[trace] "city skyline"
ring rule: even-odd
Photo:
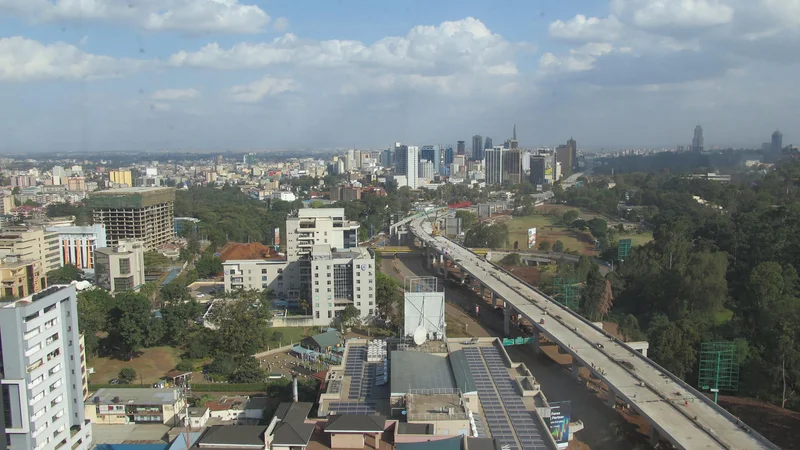
[[[539,5],[513,0],[497,5],[476,1],[378,7],[365,0],[335,3],[320,1],[263,5],[241,0],[166,0],[163,4],[144,2],[130,6],[108,0],[95,1],[96,10],[63,1],[1,0],[0,7],[5,33],[0,36],[0,56],[6,63],[0,74],[2,152],[204,149],[385,148],[388,142],[443,143],[469,139],[479,129],[482,136],[507,137],[509,124],[519,125],[521,148],[554,145],[570,135],[579,135],[584,149],[673,147],[685,143],[686,117],[699,118],[712,136],[705,146],[759,148],[766,130],[790,130],[795,95],[791,81],[799,52],[791,5],[767,0],[732,0],[672,2],[662,8],[656,0],[579,1]],[[745,121],[739,111],[759,109]]]

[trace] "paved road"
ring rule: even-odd
[[[756,433],[739,425],[734,417],[714,405],[704,396],[663,371],[648,359],[608,337],[605,333],[536,290],[520,282],[498,267],[481,259],[470,251],[441,236],[432,237],[429,222],[419,218],[410,223],[413,234],[440,253],[445,254],[468,273],[506,301],[550,340],[559,344],[584,366],[588,368],[622,399],[629,404],[641,415],[648,418],[663,437],[681,449],[779,449]]]

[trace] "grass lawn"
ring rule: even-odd
[[[129,361],[124,361],[105,357],[88,359],[87,367],[94,368],[95,373],[89,376],[89,383],[107,383],[112,379],[118,378],[119,371],[124,367],[132,367],[142,379],[137,379],[135,383],[151,384],[159,380],[167,372],[175,367],[180,360],[181,350],[170,347],[153,347],[145,350],[138,356]]]
[[[733,316],[733,311],[726,308],[723,309],[714,313],[715,320],[717,324],[723,324],[731,320]]]
[[[542,214],[534,214],[536,215],[524,217],[514,217],[510,221],[506,222],[509,229],[509,248],[513,248],[514,242],[518,242],[519,249],[527,249],[527,229],[537,227],[537,249],[539,244],[544,241],[550,242],[551,246],[558,240],[562,241],[565,250],[576,250],[584,254],[593,254],[594,246],[594,240],[588,232],[583,232],[575,230],[569,230],[559,224],[555,224],[555,218],[551,216]]]
[[[644,245],[648,243],[653,240],[653,235],[652,231],[644,231],[639,233],[631,233],[627,232],[623,233],[617,233],[616,235],[618,240],[627,239],[631,239],[632,246]]]
[[[311,329],[303,327],[278,327],[269,329],[274,333],[278,332],[282,333],[283,337],[280,343],[276,340],[269,342],[270,347],[274,347],[280,344],[285,345],[292,343],[297,343],[305,337],[312,335]]]
[[[454,338],[473,337],[465,331],[465,323],[454,316],[448,313],[445,314],[445,319],[447,327],[447,337]]]

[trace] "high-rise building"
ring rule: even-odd
[[[457,141],[457,155],[465,155],[465,141]]]
[[[59,253],[60,249],[59,240],[57,232],[45,230],[42,226],[6,226],[0,233],[0,257],[15,257],[17,261],[37,261],[41,263],[41,267],[44,273],[60,268],[62,265]]]
[[[439,144],[435,145],[426,145],[421,147],[420,152],[420,161],[428,161],[432,162],[434,169],[435,174],[440,172],[441,156],[441,150]]]
[[[573,165],[571,149],[566,145],[559,145],[556,149],[556,161],[561,164],[561,169],[565,175],[571,174]]]
[[[445,150],[444,161],[444,163],[445,167],[449,167],[453,162],[455,155],[452,146],[448,145]]]
[[[97,248],[94,253],[95,265],[95,283],[112,293],[132,290],[136,290],[145,283],[144,274],[144,244],[140,241],[128,241],[122,240],[112,247]]]
[[[577,146],[576,141],[571,137],[567,142],[567,147],[569,148],[570,154],[571,164],[572,164],[571,168],[573,172],[577,171],[578,167],[577,150]]]
[[[519,184],[523,182],[522,159],[522,152],[518,149],[507,150],[502,157],[503,169],[503,184]]]
[[[420,162],[419,167],[419,173],[418,175],[420,179],[424,179],[426,182],[430,182],[434,177],[435,172],[433,162],[425,160]]]
[[[390,148],[382,151],[381,155],[380,164],[385,167],[390,167],[394,165],[394,149]]]
[[[412,189],[416,189],[418,184],[417,182],[419,158],[419,149],[415,146],[399,145],[396,155],[395,174],[407,177],[407,185]]]
[[[89,193],[88,201],[93,210],[94,224],[101,224],[105,226],[108,246],[116,246],[120,240],[136,240],[143,241],[146,251],[155,250],[173,241],[175,237],[174,232],[174,210],[175,192],[174,188],[158,187],[136,187],[93,192]]]
[[[484,151],[493,148],[492,143],[493,145],[492,138],[490,137],[486,137],[485,140],[484,147]]]
[[[504,183],[503,174],[504,174],[503,163],[504,156],[508,151],[501,147],[495,147],[494,149],[485,151],[486,171],[486,184],[491,185],[500,185]]]
[[[7,215],[11,213],[11,211],[15,206],[14,197],[9,195],[9,196],[0,195],[0,215]]]
[[[783,148],[782,142],[783,138],[782,134],[778,129],[772,133],[771,140],[771,151],[775,154],[780,154]]]
[[[704,147],[704,143],[703,130],[699,123],[694,130],[694,135],[692,141],[692,151],[698,153],[703,151]]]
[[[472,138],[472,160],[482,160],[484,157],[484,152],[483,139],[481,135],[474,135]]]
[[[289,262],[297,261],[308,256],[315,245],[327,245],[336,249],[347,249],[358,246],[358,230],[360,226],[358,222],[346,220],[344,208],[302,208],[286,220],[287,240],[287,258]]]
[[[61,264],[71,264],[83,270],[94,270],[94,253],[95,249],[107,246],[105,227],[101,224],[96,224],[91,226],[59,226],[46,228],[46,231],[58,234],[60,248]]]
[[[88,450],[92,445],[91,424],[85,420],[84,401],[88,393],[83,337],[79,333],[76,291],[74,286],[59,286],[16,300],[0,302],[0,365],[2,376],[2,394],[6,437],[2,443],[12,450],[54,450],[60,448],[76,450]]]
[[[530,158],[530,174],[529,178],[532,185],[544,185],[548,183],[545,177],[546,167],[546,157],[539,155],[531,155]]]
[[[127,185],[127,187],[133,187],[133,176],[131,170],[110,170],[109,173],[109,179],[111,183],[123,185]]]

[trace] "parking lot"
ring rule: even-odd
[[[224,283],[218,282],[205,282],[200,281],[190,284],[188,287],[191,296],[201,302],[209,302],[212,298],[213,291],[217,290],[220,291],[224,290]]]

